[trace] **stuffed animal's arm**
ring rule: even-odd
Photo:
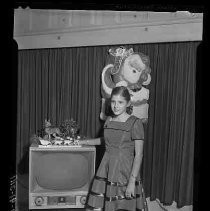
[[[131,105],[135,106],[139,106],[147,103],[147,99],[142,99],[144,100],[131,101]]]
[[[102,120],[106,120],[107,116],[106,117],[105,111],[106,107],[105,109],[106,105],[105,104],[105,100],[106,99],[102,98],[101,106],[100,119]]]

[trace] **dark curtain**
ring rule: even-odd
[[[141,48],[144,52],[150,56],[152,69],[152,80],[149,86],[150,91],[149,110],[149,120],[146,131],[146,136],[143,175],[146,193],[152,201],[157,198],[164,204],[170,204],[175,200],[178,207],[193,204],[193,178],[195,121],[195,110],[196,72],[197,48],[200,42],[184,42],[182,43],[174,43],[154,44],[152,49]]]
[[[196,51],[200,42],[181,42],[177,43],[141,44],[123,45],[128,48],[132,47],[135,51],[142,52],[150,57],[152,82],[146,87],[150,90],[149,109],[149,120],[147,125],[145,125],[145,141],[143,171],[143,177],[146,195],[153,200],[157,198],[163,203],[170,204],[175,200],[179,207],[193,204],[193,163],[194,159],[195,95]],[[20,165],[28,148],[30,135],[34,134],[38,129],[42,128],[45,118],[50,119],[53,123],[58,124],[66,119],[73,118],[80,124],[80,133],[90,137],[96,137],[101,136],[102,123],[99,118],[101,99],[100,93],[101,77],[101,71],[108,61],[108,49],[114,46],[98,46],[96,47],[86,47],[51,49],[19,50],[18,61],[18,107],[17,130],[17,164]],[[98,152],[97,163],[103,154],[103,150]]]

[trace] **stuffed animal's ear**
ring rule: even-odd
[[[141,84],[146,85],[148,85],[151,81],[151,75],[149,74],[147,74],[147,79]]]
[[[50,120],[45,119],[45,125],[46,127],[51,126]]]

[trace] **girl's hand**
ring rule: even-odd
[[[130,198],[135,197],[135,180],[131,180],[133,181],[129,181],[128,185],[125,192],[125,196],[126,198]]]

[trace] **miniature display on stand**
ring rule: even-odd
[[[59,126],[54,126],[50,121],[45,119],[44,127],[42,129],[38,130],[37,134],[34,134],[31,138],[31,143],[36,144],[42,146],[80,146],[79,144],[79,140],[85,138],[85,137],[78,134],[79,130],[79,126],[76,121],[72,119],[63,121]]]

